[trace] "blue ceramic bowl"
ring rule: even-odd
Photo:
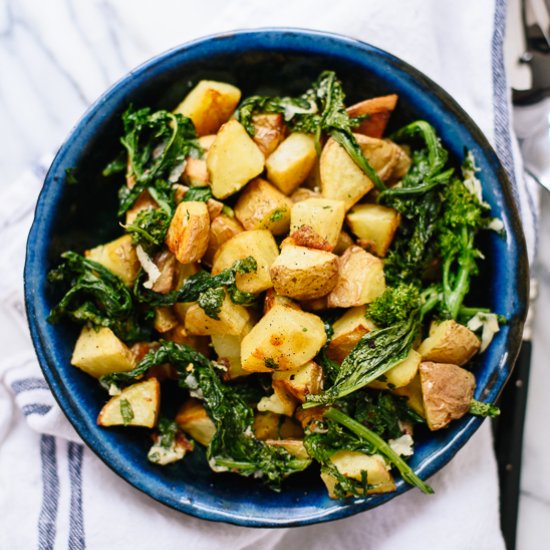
[[[66,249],[81,250],[111,238],[120,232],[116,218],[116,184],[101,176],[101,170],[119,149],[120,117],[128,104],[173,109],[194,83],[203,78],[232,82],[242,89],[244,97],[253,93],[300,94],[323,69],[334,69],[342,80],[350,103],[378,94],[399,93],[400,100],[391,122],[393,128],[419,117],[431,122],[454,157],[461,160],[465,149],[472,150],[479,165],[485,197],[505,225],[506,236],[486,235],[482,244],[487,259],[474,286],[483,289],[483,303],[509,319],[475,367],[477,382],[476,397],[494,402],[508,378],[518,351],[527,304],[527,267],[524,240],[509,181],[488,142],[470,118],[442,89],[409,65],[379,49],[345,37],[303,30],[266,29],[228,33],[195,41],[158,56],[133,71],[104,94],[82,118],[59,151],[49,171],[40,196],[28,242],[25,272],[25,293],[29,323],[38,358],[55,397],[80,436],[106,464],[127,481],[151,497],[175,509],[202,518],[249,526],[275,527],[310,524],[344,517],[380,505],[411,488],[398,478],[396,492],[357,500],[330,500],[316,472],[294,476],[280,493],[271,492],[256,481],[229,474],[212,474],[200,449],[176,464],[161,468],[147,462],[148,438],[138,429],[106,429],[96,426],[96,416],[107,396],[88,376],[69,364],[78,329],[68,323],[53,326],[45,320],[57,297],[47,283],[46,272],[58,262],[59,254]],[[447,429],[428,435],[419,441],[410,465],[425,480],[442,468],[476,431],[482,420],[467,416]],[[66,169],[73,168],[79,184],[67,185]]]

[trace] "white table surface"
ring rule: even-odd
[[[167,11],[158,6],[167,3],[163,0],[145,3],[119,0],[76,1],[0,0],[0,164],[1,168],[0,186],[5,186],[32,162],[46,152],[55,150],[84,111],[105,89],[132,68],[152,56],[181,42],[177,18],[167,17]],[[550,341],[547,328],[550,324],[550,244],[550,194],[546,193],[542,199],[539,253],[535,274],[539,282],[533,334],[533,359],[525,434],[518,536],[518,549],[541,548],[550,514],[550,438],[547,421],[550,416],[550,370],[547,366],[547,359],[550,355]]]

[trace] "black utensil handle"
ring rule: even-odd
[[[495,442],[494,442],[499,474],[500,486],[501,527],[506,544],[507,550],[514,550],[516,546],[516,537],[520,488],[520,481],[522,457],[522,447],[531,357],[531,341],[523,341],[521,349],[510,379],[501,396],[500,401],[502,403],[501,414],[494,425]]]

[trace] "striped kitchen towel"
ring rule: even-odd
[[[210,523],[184,516],[152,501],[118,478],[82,443],[58,407],[43,378],[30,342],[24,311],[22,281],[26,237],[31,224],[35,201],[51,158],[46,158],[0,194],[0,238],[3,261],[0,267],[0,340],[4,359],[0,364],[0,549],[105,549],[191,548],[196,549],[354,548],[388,550],[402,547],[491,550],[504,548],[499,529],[497,474],[488,421],[448,465],[430,480],[437,493],[430,498],[414,490],[373,511],[327,525],[281,530],[250,529]],[[388,50],[417,66],[448,90],[462,104],[491,139],[514,184],[515,195],[522,214],[531,259],[536,246],[537,196],[534,182],[525,180],[510,127],[510,108],[503,61],[505,1],[443,3],[437,0],[407,3],[408,11],[397,0],[349,2],[347,9],[335,10],[336,3],[320,0],[295,3],[291,13],[272,3],[250,3],[243,0],[227,0],[194,6],[195,28],[185,27],[185,17],[181,21],[181,40],[187,40],[211,31],[242,27],[283,25],[319,28],[351,35]],[[211,4],[217,4],[224,17],[215,29],[207,22],[217,10]],[[202,15],[205,25],[196,24]]]

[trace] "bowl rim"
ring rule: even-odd
[[[378,506],[411,489],[406,483],[399,486],[396,491],[357,501],[340,501],[340,506],[304,517],[280,519],[253,517],[213,508],[196,502],[170,499],[156,489],[155,484],[141,478],[108,455],[88,430],[83,420],[78,415],[79,405],[62,384],[51,352],[38,324],[36,310],[41,290],[32,275],[40,266],[40,257],[35,244],[47,218],[48,196],[56,182],[53,176],[64,157],[75,135],[91,121],[103,105],[119,90],[126,87],[152,69],[161,66],[173,57],[184,52],[207,46],[218,41],[252,39],[257,50],[263,37],[283,35],[292,36],[296,41],[307,41],[307,51],[319,54],[331,55],[325,44],[317,44],[315,39],[323,39],[332,47],[346,49],[358,56],[363,53],[376,55],[428,86],[432,92],[464,126],[497,168],[497,176],[506,206],[509,210],[517,256],[517,275],[519,303],[516,308],[517,318],[507,338],[506,346],[508,353],[505,363],[505,377],[499,379],[493,384],[487,397],[493,401],[498,397],[510,376],[520,348],[524,322],[527,313],[529,280],[526,245],[512,185],[492,146],[473,120],[445,90],[417,69],[386,51],[357,39],[336,33],[291,27],[264,27],[223,32],[209,35],[183,43],[151,58],[126,74],[105,91],[85,112],[69,133],[67,138],[59,149],[48,171],[36,205],[33,223],[28,236],[24,272],[24,293],[28,324],[40,366],[58,404],[78,434],[90,449],[113,471],[133,486],[157,501],[174,509],[199,518],[251,527],[286,527],[312,524],[343,518]],[[450,442],[436,453],[426,464],[417,469],[425,479],[438,472],[470,438],[480,426],[483,419],[471,416],[461,427]],[[302,51],[297,44],[284,43],[278,50],[297,53]],[[239,50],[247,50],[247,45],[241,44]]]

